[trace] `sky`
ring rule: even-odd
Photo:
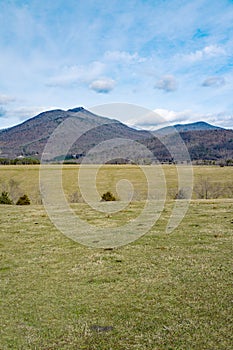
[[[66,109],[82,106],[87,109],[97,105],[116,103],[124,103],[136,105],[156,112],[167,124],[188,123],[202,120],[226,128],[233,128],[233,0],[52,0],[0,0],[0,129],[18,124],[44,111],[57,108]],[[119,120],[133,127],[153,130],[157,126],[152,113],[150,117],[141,115],[133,117],[125,114],[116,116]]]

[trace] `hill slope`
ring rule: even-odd
[[[179,133],[187,148],[192,161],[199,160],[211,160],[218,161],[222,160],[233,159],[233,130],[229,130],[218,128],[217,129],[203,130],[195,130],[183,132]],[[159,161],[165,161],[169,162],[173,161],[173,158],[164,145],[168,145],[174,149],[178,149],[179,145],[179,137],[177,137],[178,134],[173,132],[173,133],[162,135],[159,136],[159,140],[156,136],[150,139],[143,142],[156,156]]]
[[[0,142],[1,156],[3,157],[14,158],[20,156],[35,156],[39,158],[41,157],[43,150],[49,138],[56,128],[63,122],[69,118],[72,118],[76,125],[78,124],[80,129],[84,129],[87,127],[92,130],[85,134],[75,143],[70,151],[72,153],[78,153],[80,154],[87,151],[91,145],[92,147],[102,141],[118,137],[120,138],[139,139],[149,137],[149,133],[145,131],[138,131],[127,126],[116,120],[106,118],[98,116],[80,107],[66,111],[60,110],[54,110],[42,113],[14,127],[0,131]]]
[[[71,126],[61,142],[70,142],[72,132],[76,138],[76,129],[83,135],[74,142],[68,152],[68,158],[74,156],[80,161],[83,157],[90,149],[104,141],[116,138],[122,138],[141,141],[154,154],[154,158],[162,162],[170,162],[174,159],[164,145],[170,145],[173,150],[179,150],[178,139],[174,128],[178,131],[186,146],[189,152],[191,160],[215,160],[219,161],[229,159],[233,159],[233,130],[227,130],[222,128],[216,127],[204,122],[200,122],[164,128],[156,131],[154,135],[146,131],[139,131],[129,127],[118,121],[96,115],[80,107],[65,111],[63,110],[55,110],[44,112],[28,120],[21,124],[5,130],[0,130],[0,157],[15,158],[20,156],[41,158],[44,148],[53,132],[63,122],[72,121]],[[67,154],[59,153],[59,145],[49,160],[62,160]],[[126,148],[124,154],[128,154],[131,160],[130,155],[134,155],[134,144],[130,148]],[[111,147],[122,147],[112,141]],[[108,153],[111,154],[110,148]],[[71,127],[75,124],[75,128]],[[89,132],[85,132],[88,128]],[[98,161],[96,157],[94,160]]]
[[[163,135],[167,135],[175,132],[176,131],[180,132],[197,131],[217,130],[224,130],[224,129],[210,124],[203,121],[199,121],[199,122],[190,123],[186,124],[177,124],[173,126],[168,126],[157,130],[153,132],[156,136],[156,134]]]

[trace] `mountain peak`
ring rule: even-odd
[[[168,126],[157,130],[153,133],[156,135],[157,134],[167,135],[165,134],[171,134],[177,131],[179,132],[196,131],[218,130],[224,130],[223,128],[209,124],[209,123],[202,121],[197,121],[199,122],[195,122],[186,124],[177,124],[172,126]]]
[[[184,130],[186,129],[189,130],[199,130],[216,129],[221,129],[220,127],[213,125],[210,124],[204,121],[198,121],[196,122],[184,124],[178,124],[173,127],[178,128],[180,128]]]
[[[67,112],[71,112],[76,113],[84,110],[84,107],[74,107],[76,108],[68,109]]]

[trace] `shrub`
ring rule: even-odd
[[[178,192],[175,196],[175,199],[188,199],[189,197],[189,192],[187,188],[181,188],[181,190],[180,188]]]
[[[16,205],[30,205],[30,201],[29,197],[25,194],[24,195],[20,197],[16,203]]]
[[[101,196],[101,201],[115,201],[116,199],[114,195],[109,191],[108,191]]]
[[[10,205],[14,203],[12,201],[9,197],[9,196],[8,192],[4,191],[3,191],[0,197],[0,204],[6,204]]]

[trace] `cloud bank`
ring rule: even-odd
[[[149,115],[140,116],[140,118],[131,119],[125,122],[130,126],[132,126],[136,128],[149,130],[153,131],[163,127],[178,124],[182,124],[191,123],[199,121],[204,121],[214,125],[223,127],[228,128],[232,127],[233,114],[222,113],[218,113],[200,114],[191,110],[178,111],[163,109],[155,109],[154,112]]]

